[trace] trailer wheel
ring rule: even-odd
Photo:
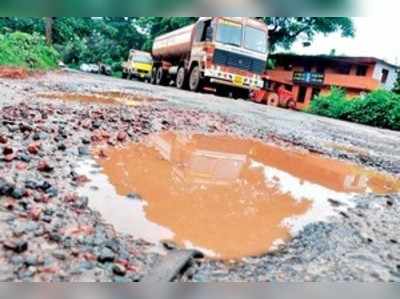
[[[269,95],[267,99],[267,103],[268,105],[278,107],[279,105],[279,98],[277,94],[273,93]]]
[[[162,67],[160,67],[157,69],[156,76],[156,84],[159,85],[166,85],[166,75]]]
[[[189,82],[189,89],[192,91],[199,91],[201,87],[201,80],[200,67],[198,66],[194,66],[191,71],[190,73]]]
[[[187,83],[186,72],[183,66],[181,66],[178,70],[176,78],[176,87],[180,89],[187,89]]]
[[[235,99],[239,99],[248,100],[250,97],[250,92],[251,91],[242,89],[238,89],[233,91],[233,98]]]
[[[296,108],[296,104],[294,100],[289,100],[287,103],[287,108],[290,109],[295,110]]]
[[[150,79],[150,83],[152,84],[156,84],[156,75],[157,69],[158,68],[154,67],[153,66]]]

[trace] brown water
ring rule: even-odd
[[[123,148],[106,148],[107,159],[95,159],[102,168],[102,174],[91,174],[86,166],[81,169],[87,173],[93,184],[101,188],[92,192],[88,185],[82,192],[89,194],[91,206],[101,212],[104,218],[114,224],[117,229],[152,242],[169,239],[183,247],[200,249],[213,258],[232,259],[264,253],[279,243],[287,241],[307,224],[326,219],[335,213],[334,208],[329,204],[328,197],[350,205],[349,199],[356,193],[374,192],[379,193],[400,191],[400,182],[391,177],[353,165],[306,152],[300,152],[265,144],[255,140],[224,136],[190,135],[168,132],[151,136],[142,144],[133,143]],[[127,199],[126,195],[132,192],[138,193],[143,200]]]
[[[108,92],[99,92],[85,93],[63,92],[58,92],[38,93],[37,95],[40,97],[50,99],[58,99],[67,102],[71,101],[76,102],[87,104],[92,104],[96,103],[101,104],[119,104],[123,105],[132,106],[155,101],[163,101],[163,99],[156,98],[139,94],[128,93],[116,91],[110,91]]]

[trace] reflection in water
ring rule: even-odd
[[[382,193],[400,190],[400,183],[393,178],[352,165],[305,152],[294,151],[264,144],[258,141],[224,136],[213,136],[197,134],[189,135],[167,132],[157,135],[149,136],[145,143],[140,144],[134,143],[122,148],[105,148],[108,159],[97,159],[105,175],[93,175],[82,169],[101,189],[95,193],[87,187],[82,192],[89,193],[91,206],[100,211],[105,219],[114,224],[117,229],[153,242],[163,239],[172,239],[181,246],[202,249],[207,255],[227,259],[260,254],[268,250],[278,241],[285,241],[310,222],[324,220],[333,213],[328,198],[347,202],[354,193],[375,192]],[[143,200],[137,202],[121,197],[131,192],[138,193]]]

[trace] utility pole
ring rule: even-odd
[[[53,27],[54,17],[46,17],[45,24],[45,28],[46,40],[47,44],[51,45],[52,43],[52,39]]]

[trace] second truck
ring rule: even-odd
[[[235,98],[248,98],[250,90],[263,88],[263,74],[266,66],[268,45],[268,29],[264,22],[252,18],[240,17],[201,17],[196,23],[157,37],[154,41],[152,50],[153,62],[151,81],[155,84],[166,85],[173,81],[178,88],[198,91],[205,87],[215,88],[218,93],[224,95],[229,95]]]

